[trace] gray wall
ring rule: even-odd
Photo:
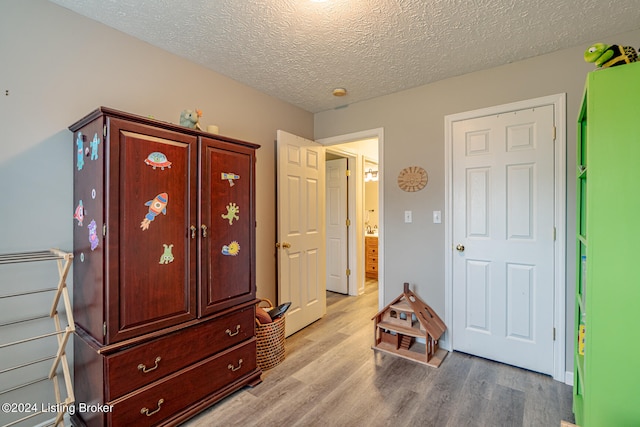
[[[257,283],[259,296],[275,300],[275,263],[274,253],[275,231],[275,164],[274,143],[277,128],[308,138],[313,137],[313,115],[206,69],[43,0],[0,0],[0,254],[38,250],[54,247],[72,251],[73,202],[72,197],[73,143],[69,125],[100,105],[176,123],[182,110],[187,108],[203,110],[202,124],[217,124],[222,135],[262,144],[257,156]],[[0,295],[29,286],[44,287],[57,285],[57,271],[54,262],[7,267],[0,265]],[[25,317],[28,310],[35,309],[32,300],[0,300],[0,323]],[[40,357],[47,349],[23,347],[10,357],[0,348],[0,370],[14,361]],[[1,391],[15,381],[24,381],[48,369],[43,366],[17,375],[0,377]],[[23,332],[0,328],[0,344],[16,340]],[[54,402],[51,388],[48,384],[47,397],[27,392],[30,401]],[[24,395],[15,394],[11,396],[0,395],[0,402],[23,401]],[[0,425],[16,418],[0,412]],[[48,320],[32,333],[53,328]],[[47,312],[50,302],[44,301],[41,312]]]
[[[566,355],[567,371],[572,371],[574,290],[575,286],[575,156],[576,122],[586,74],[595,67],[583,61],[582,55],[588,44],[484,71],[460,76],[390,95],[315,114],[314,124],[316,140],[380,127],[384,127],[384,150],[381,163],[384,169],[384,266],[385,304],[402,292],[402,284],[407,281],[416,286],[419,294],[444,318],[445,298],[444,244],[445,234],[444,224],[432,224],[432,210],[442,210],[444,219],[445,202],[444,116],[452,114],[560,93],[567,93],[567,252],[566,269],[567,309],[566,318],[567,330]],[[427,187],[418,193],[407,193],[400,190],[396,184],[397,174],[405,167],[417,164],[425,168],[430,176]],[[597,41],[640,47],[640,30]],[[402,217],[405,210],[413,210],[413,223],[405,224]]]

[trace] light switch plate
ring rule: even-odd
[[[412,223],[412,211],[409,210],[404,212],[404,222],[407,223]]]
[[[439,224],[440,222],[441,224],[441,211],[433,211],[433,223]]]

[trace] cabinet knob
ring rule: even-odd
[[[206,238],[207,236],[207,226],[203,224],[201,226],[201,233],[203,238]]]

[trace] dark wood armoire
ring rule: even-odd
[[[74,361],[76,410],[72,420],[77,426],[176,425],[238,389],[261,382],[261,372],[256,363],[255,320],[255,154],[257,145],[111,109],[100,107],[72,125],[74,148],[74,245],[73,314],[78,328],[74,343]]]

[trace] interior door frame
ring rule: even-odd
[[[566,291],[567,287],[566,278],[566,161],[566,92],[542,97],[469,111],[445,116],[445,212],[444,216],[445,234],[445,324],[453,325],[453,214],[453,126],[455,122],[513,111],[550,105],[554,106],[554,122],[556,127],[554,153],[554,217],[556,238],[554,245],[554,317],[553,322],[555,333],[553,361],[554,359],[553,379],[567,383],[571,382],[566,371]],[[448,329],[439,345],[449,351],[453,350],[453,340],[452,331]]]
[[[385,296],[384,277],[384,186],[383,150],[384,144],[384,132],[383,128],[376,128],[337,136],[318,139],[315,141],[330,149],[331,146],[353,142],[366,139],[377,138],[378,142],[379,190],[378,189],[379,201],[379,232],[378,237],[379,241],[378,250],[379,261],[378,270],[378,304],[379,308],[384,307]],[[355,231],[356,243],[355,247],[361,246],[361,250],[356,251],[364,255],[364,205],[361,209],[355,213]],[[360,180],[362,186],[364,180],[363,176],[364,172],[364,156],[360,156],[361,161],[356,162],[354,173]],[[364,263],[359,263],[357,256],[354,263],[362,264],[361,272],[364,281]],[[350,290],[349,294],[351,295],[351,288],[354,281],[350,281]],[[353,287],[358,288],[357,282]],[[355,198],[361,197],[357,193]],[[356,278],[360,278],[359,274]]]

